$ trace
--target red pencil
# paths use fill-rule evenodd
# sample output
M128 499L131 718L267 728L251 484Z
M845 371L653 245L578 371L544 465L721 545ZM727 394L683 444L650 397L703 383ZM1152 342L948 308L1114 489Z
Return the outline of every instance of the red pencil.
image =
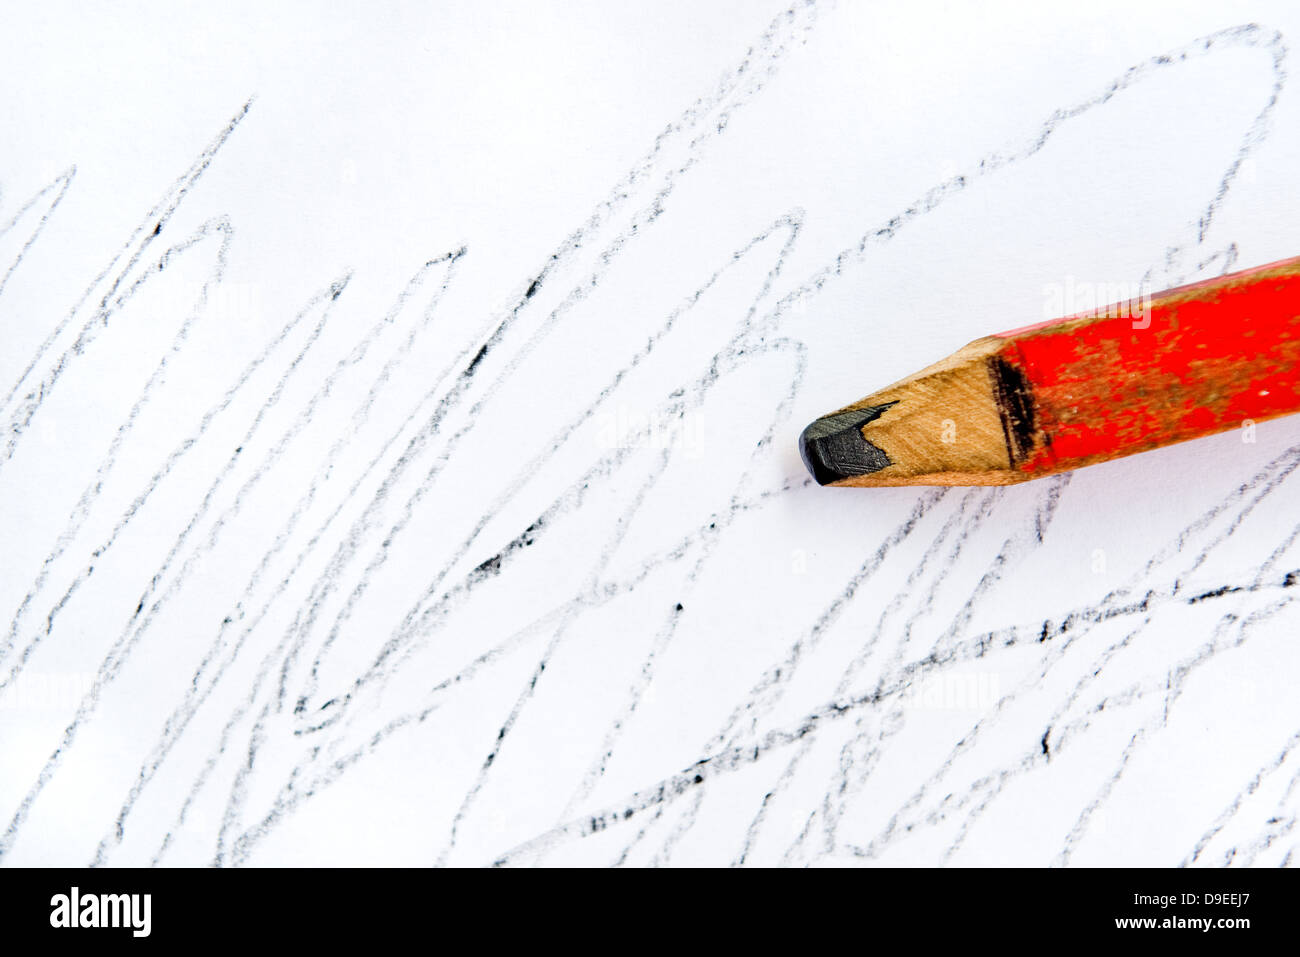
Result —
M799 440L804 461L819 484L850 486L1011 484L1093 464L1300 411L1295 371L1300 355L1300 261L1299 257L979 339L938 363L810 424Z

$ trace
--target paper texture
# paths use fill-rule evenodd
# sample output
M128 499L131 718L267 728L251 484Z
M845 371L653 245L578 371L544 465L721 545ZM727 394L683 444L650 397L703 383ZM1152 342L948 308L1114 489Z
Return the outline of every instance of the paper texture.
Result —
M521 3L503 4L10 5L0 53L0 319L4 396L0 494L0 864L1029 865L1287 864L1296 858L1300 557L1300 421L1288 418L1016 488L837 490L812 485L795 448L803 425L989 333L1040 321L1130 283L1153 290L1296 254L1300 100L1290 88L1300 11L1283 4L1035 4Z

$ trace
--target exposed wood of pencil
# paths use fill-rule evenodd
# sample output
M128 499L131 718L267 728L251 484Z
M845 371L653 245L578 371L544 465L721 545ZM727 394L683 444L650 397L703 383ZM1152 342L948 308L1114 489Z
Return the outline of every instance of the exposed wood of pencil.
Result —
M939 362L809 425L799 440L805 463L820 484L851 486L932 485L1004 485L1058 473L1300 411L1295 369L1300 361L1300 261L1299 257L1156 294L1137 315L1128 303L979 339Z

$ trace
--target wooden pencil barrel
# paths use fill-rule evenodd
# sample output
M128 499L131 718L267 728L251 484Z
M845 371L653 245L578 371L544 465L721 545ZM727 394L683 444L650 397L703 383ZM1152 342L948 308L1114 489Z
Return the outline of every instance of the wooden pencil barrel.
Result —
M1114 304L1091 316L1075 317L998 335L1005 343L997 355L1023 376L1031 395L1034 441L1014 466L1025 473L1045 474L1139 452L1300 411L1296 372L1300 359L1300 261L1300 257L1159 293L1148 302Z

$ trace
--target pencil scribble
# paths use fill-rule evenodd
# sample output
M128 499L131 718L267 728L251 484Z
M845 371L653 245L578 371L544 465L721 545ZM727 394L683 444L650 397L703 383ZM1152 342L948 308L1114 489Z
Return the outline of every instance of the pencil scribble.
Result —
M474 344L456 353L442 344L443 302L471 248L432 249L390 306L344 349L331 336L354 276L326 277L233 376L189 408L160 456L139 441L172 398L177 366L207 322L240 227L219 214L183 237L168 225L257 107L247 102L165 192L42 343L5 398L1 471L39 468L42 414L77 385L97 347L139 328L131 322L170 270L199 275L190 309L142 340L157 350L104 438L79 501L20 588L0 650L0 693L17 685L36 657L82 640L70 620L92 607L108 637L79 646L94 659L93 682L75 708L46 725L34 773L11 761L4 776L20 775L0 838L0 860L13 851L64 765L90 745L105 697L134 661L174 657L185 680L155 689L167 713L129 756L136 768L125 790L81 797L104 830L87 861L243 864L304 806L390 748L435 768L443 805L428 863L550 864L586 840L597 863L676 863L708 821L708 794L743 778L742 820L721 863L880 859L958 862L975 831L1010 792L1093 746L1106 766L1076 773L1082 792L1042 861L1072 864L1125 776L1170 722L1190 681L1289 611L1300 569L1292 552L1300 527L1273 527L1257 566L1227 579L1216 562L1238 529L1294 486L1300 446L1286 450L1152 553L1141 572L1102 598L1040 618L997 604L998 588L1040 552L1068 498L1070 475L1009 490L912 490L894 527L861 544L861 565L808 602L797 625L777 624L769 664L679 740L665 729L675 766L636 757L633 728L649 712L680 636L756 526L807 506L818 495L791 452L808 348L785 331L791 315L952 197L1032 160L1062 128L1189 60L1247 48L1270 60L1273 82L1213 193L1143 279L1154 288L1234 267L1236 244L1209 248L1212 227L1244 160L1267 139L1271 114L1286 81L1282 36L1253 24L1231 28L1137 64L1086 99L1057 109L1033 132L904 203L803 279L783 286L806 218L801 210L772 211L770 225L684 287L678 304L572 413L533 422L535 451L499 455L500 482L469 490L458 462L488 454L481 418L507 400L539 348L638 248L714 145L820 22L811 1L782 12L715 88L684 110L586 218L525 278ZM682 421L759 372L773 395L749 403L745 454L642 553L638 523L666 523L662 499L687 462L678 446L648 443L650 424L591 454L599 418L713 297L742 288L745 311L660 392L654 421ZM1252 863L1274 849L1283 864L1295 858L1298 730L1251 776L1180 862ZM524 835L502 827L487 808L503 765L536 742L566 735L547 690L557 675L598 702L598 729L562 769L568 799ZM981 711L953 713L933 740L947 742L901 773L917 688L980 661L1020 675ZM21 205L0 234L28 235L0 275L0 296L77 182L72 168ZM1169 617L1194 606L1210 626L1202 638L1137 659ZM574 678L573 649L610 624L613 608L629 622L626 634L605 633L604 671ZM175 630L190 596L221 585L233 596L223 614ZM484 603L511 603L513 629L487 634L462 624ZM464 527L442 530L428 510L450 495L476 504ZM568 544L583 535L600 547L576 557Z

